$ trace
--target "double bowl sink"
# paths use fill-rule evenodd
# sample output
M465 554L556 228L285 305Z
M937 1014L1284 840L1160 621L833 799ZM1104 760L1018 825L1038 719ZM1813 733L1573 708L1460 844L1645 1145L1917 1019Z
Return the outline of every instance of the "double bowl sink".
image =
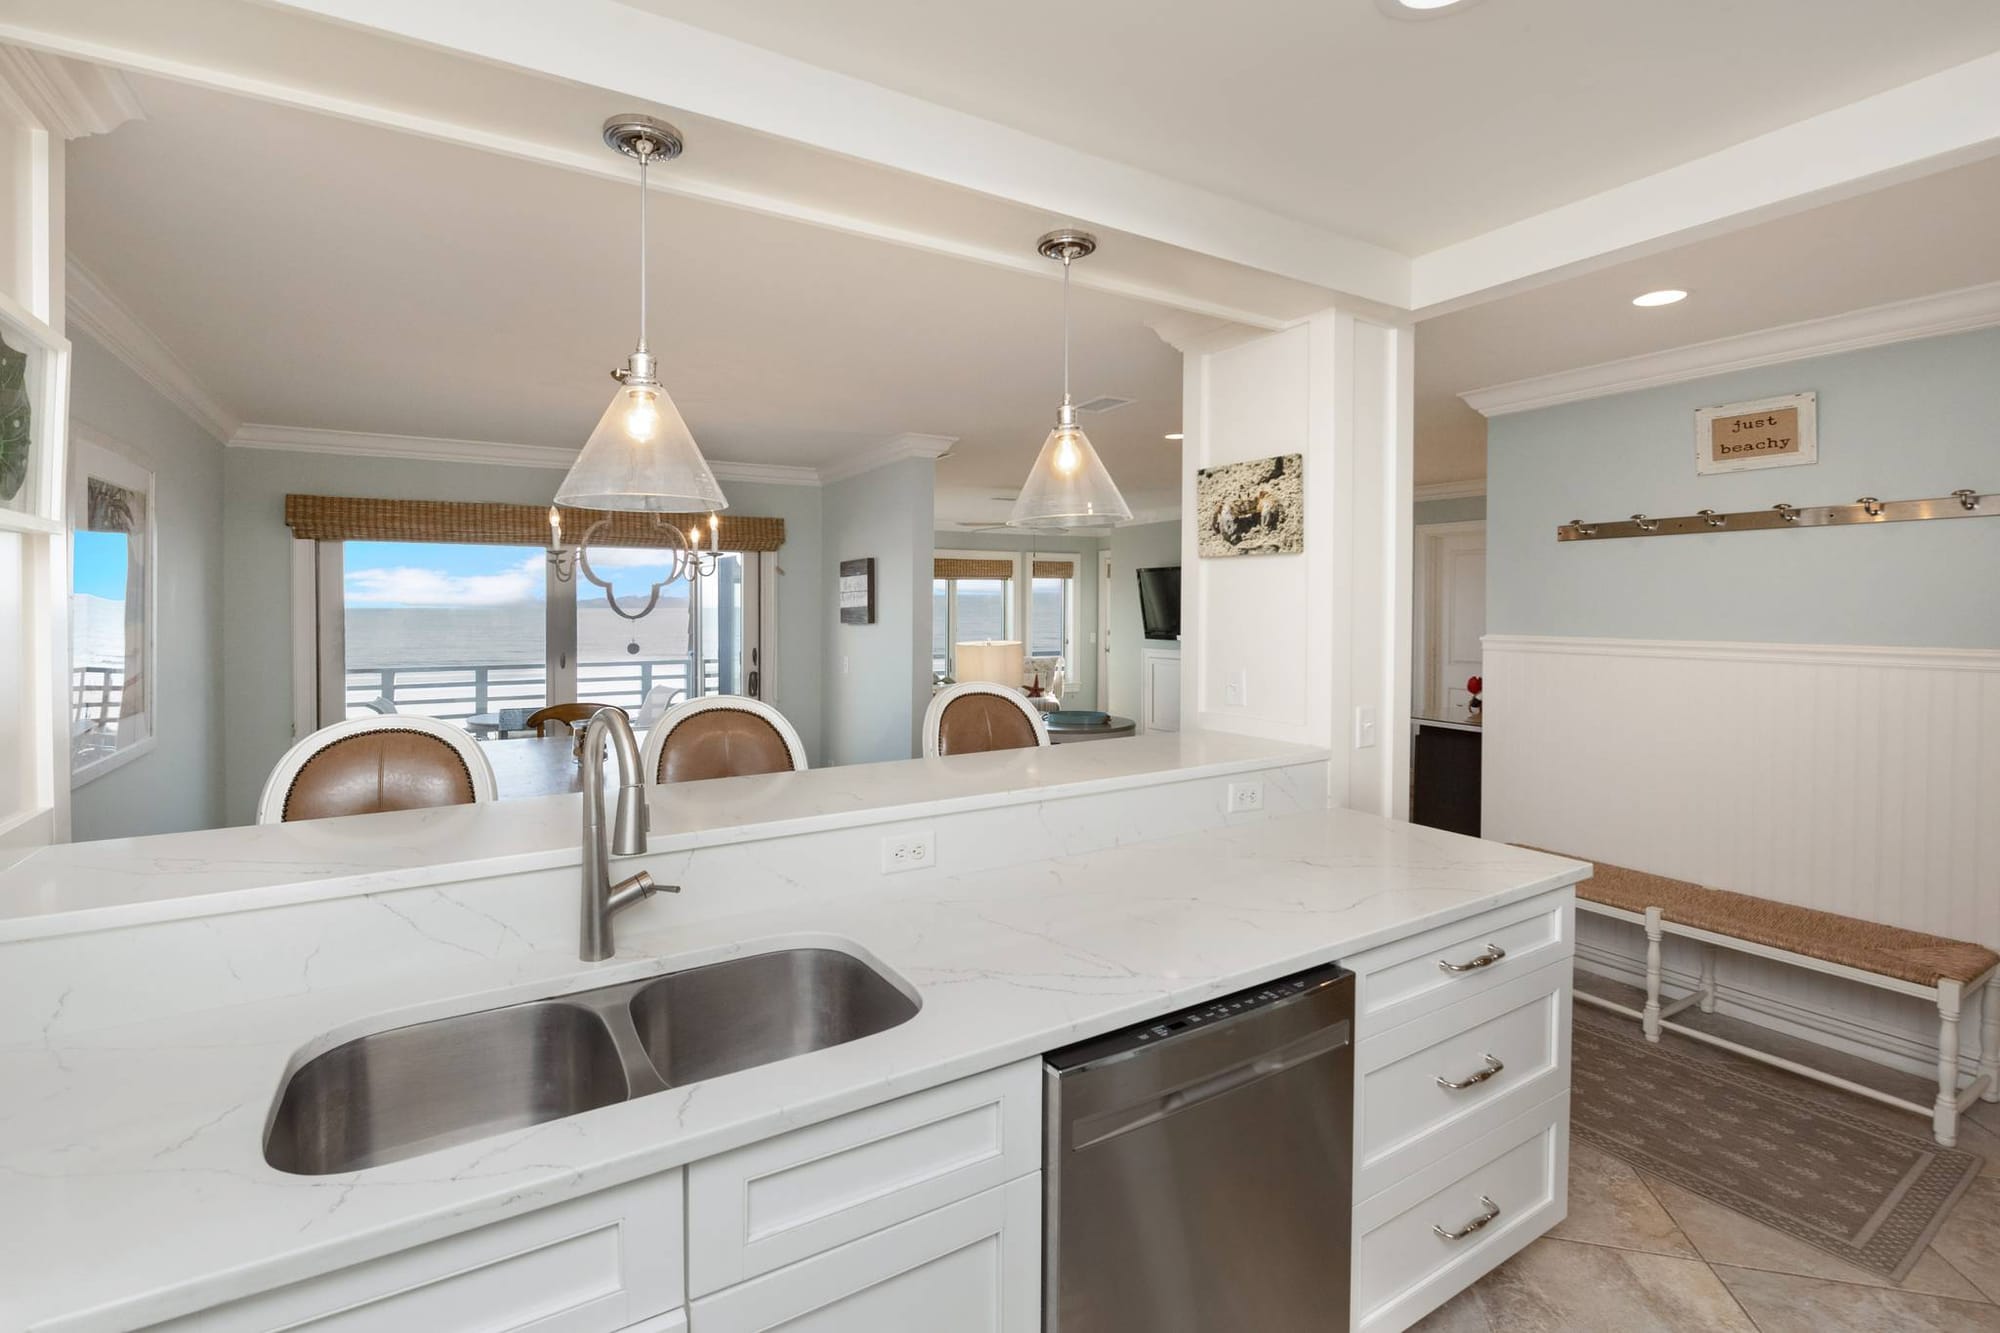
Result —
M918 1003L869 964L836 949L804 948L774 951L632 982L390 1029L345 1042L297 1066L283 1085L265 1141L265 1159L278 1170L307 1176L340 1173L388 1163L850 1042L895 1027L916 1015Z

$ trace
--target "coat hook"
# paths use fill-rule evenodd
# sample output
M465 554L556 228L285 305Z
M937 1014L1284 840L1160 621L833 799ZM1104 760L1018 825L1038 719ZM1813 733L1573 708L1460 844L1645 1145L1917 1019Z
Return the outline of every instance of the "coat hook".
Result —
M1963 508L1969 511L1974 511L1979 508L1980 498L1978 491L1968 488L1953 490L1952 495L1959 500Z
M1786 523L1797 523L1799 515L1796 508L1787 503L1780 502L1773 507Z
M1636 513L1631 516L1633 523L1642 531L1649 532L1657 531L1659 527L1659 519L1648 519L1643 513Z
M1572 519L1568 526L1580 536L1587 537L1595 536L1597 531L1596 525L1587 525L1580 519Z
M1697 511L1698 515L1702 517L1707 525L1712 528L1719 528L1725 525L1727 517L1710 508L1705 508Z
M1883 502L1875 497L1866 496L1858 498L1857 502L1864 507L1867 514L1871 517L1879 517L1883 514L1884 508Z

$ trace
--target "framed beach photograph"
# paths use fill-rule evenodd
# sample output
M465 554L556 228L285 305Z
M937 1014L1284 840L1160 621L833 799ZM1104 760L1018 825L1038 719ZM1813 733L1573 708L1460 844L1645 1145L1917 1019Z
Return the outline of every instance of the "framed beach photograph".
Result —
M1299 554L1303 549L1303 503L1302 454L1287 454L1198 470L1196 491L1197 551L1201 558L1259 555Z

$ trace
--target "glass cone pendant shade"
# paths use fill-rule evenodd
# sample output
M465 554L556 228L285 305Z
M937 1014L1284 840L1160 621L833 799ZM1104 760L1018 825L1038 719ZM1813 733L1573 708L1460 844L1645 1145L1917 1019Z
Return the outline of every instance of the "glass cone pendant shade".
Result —
M635 380L620 385L554 498L559 505L581 508L667 512L711 511L726 508L728 502L674 403L661 385Z
M1132 520L1131 510L1082 429L1072 421L1060 421L1049 434L1007 520L1010 526L1057 529L1109 527ZM1065 408L1062 415L1073 418L1073 409Z

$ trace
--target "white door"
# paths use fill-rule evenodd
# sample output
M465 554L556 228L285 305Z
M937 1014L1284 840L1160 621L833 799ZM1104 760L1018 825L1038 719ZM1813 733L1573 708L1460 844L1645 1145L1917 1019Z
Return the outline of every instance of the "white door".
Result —
M1422 716L1462 722L1470 717L1468 679L1482 673L1481 641L1485 630L1486 553L1484 523L1434 525L1418 529L1418 643L1415 658L1420 672L1413 707Z
M1094 708L1108 712L1110 708L1110 618L1112 565L1110 551L1100 553L1097 604L1097 687Z

